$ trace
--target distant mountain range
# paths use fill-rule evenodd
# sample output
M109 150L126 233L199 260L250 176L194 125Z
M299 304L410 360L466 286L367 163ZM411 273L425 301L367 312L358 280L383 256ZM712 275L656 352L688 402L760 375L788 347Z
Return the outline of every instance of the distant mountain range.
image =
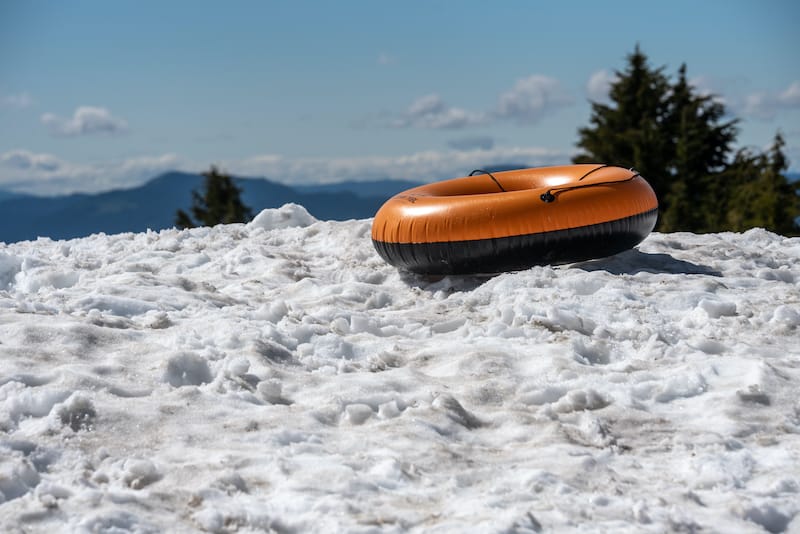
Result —
M56 239L67 239L102 232L109 234L173 228L176 211L181 208L188 212L191 205L191 191L203 189L203 175L179 172L167 172L138 187L91 194L77 194L49 197L36 196L0 190L0 242L8 243L45 237ZM242 191L242 200L256 214L266 208L274 208L290 202L303 205L312 215L323 220L346 220L372 217L384 201L399 192L422 184L417 182L393 180L356 181L316 185L288 186L262 178L233 178ZM492 166L489 170L493 172L526 167L525 165L505 164Z
M192 190L202 190L203 177L198 174L167 172L138 187L93 194L75 194L51 197L41 197L0 190L0 241L8 243L45 237L56 239L67 239L102 232L109 234L163 229L173 227L177 209L190 210ZM390 180L357 181L318 185L288 186L265 179L253 178L235 178L236 183L242 190L242 199L256 215L261 209L278 207L289 202L301 204L315 217L325 220L359 219L372 217L383 202L396 193L421 184L417 182ZM492 165L490 172L522 168L527 165ZM791 172L788 176L791 181L800 180L800 174Z
M102 232L109 234L124 232L141 232L148 229L157 230L173 227L177 209L189 210L191 203L191 191L202 189L203 179L201 175L169 171L138 187L92 194L75 194L51 197L43 197L0 191L0 241L8 243L45 237L56 239L67 239ZM261 209L278 207L289 202L301 204L318 219L337 220L371 217L387 198L398 192L420 184L413 182L393 181L353 182L325 185L291 187L264 179L235 178L235 182L242 190L242 200L256 215Z

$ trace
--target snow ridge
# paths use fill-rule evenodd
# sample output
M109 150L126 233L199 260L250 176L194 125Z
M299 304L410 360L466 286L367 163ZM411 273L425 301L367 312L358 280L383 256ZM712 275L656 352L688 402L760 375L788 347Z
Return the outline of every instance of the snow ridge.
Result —
M370 245L370 221L318 222L299 205L261 212L250 224L0 245L0 531L157 531L540 532L788 531L800 529L800 411L795 387L800 379L800 242L757 229L741 234L653 234L637 248L607 259L484 277L424 278L400 272L382 262Z

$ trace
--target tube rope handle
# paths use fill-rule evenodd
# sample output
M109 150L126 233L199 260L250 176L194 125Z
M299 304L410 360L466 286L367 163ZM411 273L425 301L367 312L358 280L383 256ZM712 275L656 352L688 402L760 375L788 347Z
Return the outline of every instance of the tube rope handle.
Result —
M559 193L576 189L627 182L642 175L632 167L628 171L633 173L630 177L620 180L593 183L574 186L561 187L551 188L551 189L539 196L541 200L546 203L550 203L556 200L556 198L552 191ZM591 170L582 176L578 181L580 181L594 171L610 166L611 165L605 164Z
M488 175L497 185L501 190L503 192L507 192L506 190L494 176L489 172L485 170L481 169L475 169L467 176L472 176L476 173L482 173Z

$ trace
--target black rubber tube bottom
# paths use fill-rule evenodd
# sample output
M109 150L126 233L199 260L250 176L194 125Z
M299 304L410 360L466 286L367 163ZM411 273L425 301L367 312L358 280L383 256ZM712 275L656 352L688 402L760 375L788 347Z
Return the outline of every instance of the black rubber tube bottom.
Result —
M657 208L637 215L593 225L542 233L477 240L423 243L392 243L373 240L373 244L379 255L390 264L409 271L422 274L473 274L523 270L538 265L568 263L610 256L633 247L642 241L654 228L657 217Z

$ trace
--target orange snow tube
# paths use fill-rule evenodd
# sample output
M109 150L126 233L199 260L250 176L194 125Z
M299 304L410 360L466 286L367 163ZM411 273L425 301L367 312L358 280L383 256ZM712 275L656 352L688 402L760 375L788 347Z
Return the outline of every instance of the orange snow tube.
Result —
M535 265L573 262L612 255L638 245L652 230L656 223L658 203L652 188L636 171L608 165L584 164L580 165L546 167L491 173L485 172L416 187L395 195L380 208L373 221L372 240L379 255L390 264L416 273L443 274L490 273L525 269Z

